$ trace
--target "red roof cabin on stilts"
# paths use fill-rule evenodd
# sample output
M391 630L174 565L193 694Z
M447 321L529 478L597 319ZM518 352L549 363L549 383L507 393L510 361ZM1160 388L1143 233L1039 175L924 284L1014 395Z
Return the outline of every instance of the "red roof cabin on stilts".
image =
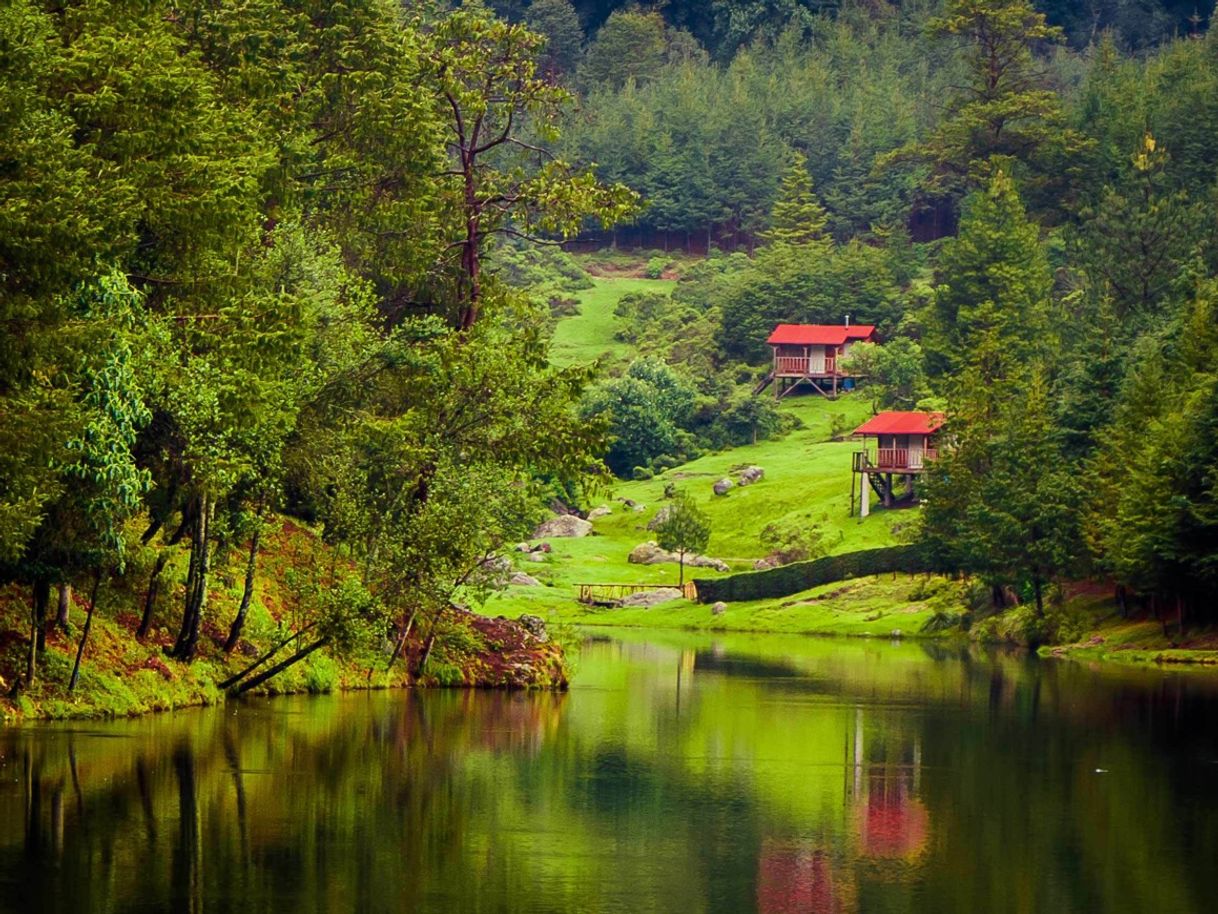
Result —
M855 343L877 341L874 325L860 325L778 324L767 340L773 351L773 369L769 376L760 384L755 392L759 393L772 382L775 386L775 397L781 398L801 384L805 384L825 396L836 398L840 389L852 387L855 379L842 369L842 360Z
M943 413L914 411L890 411L880 413L856 429L853 436L863 440L863 449L853 454L851 508L853 516L855 479L861 476L859 507L861 516L868 516L870 509L870 493L873 489L886 507L917 503L915 479L938 455L938 435L945 421ZM903 490L899 493L894 489L897 481L903 482Z

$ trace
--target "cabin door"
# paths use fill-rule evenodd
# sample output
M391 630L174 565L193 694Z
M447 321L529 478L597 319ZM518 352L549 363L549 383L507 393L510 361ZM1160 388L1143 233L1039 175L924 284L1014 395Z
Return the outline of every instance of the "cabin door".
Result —
M924 437L915 435L909 437L908 454L908 467L911 469L922 469L923 463Z
M825 346L811 346L809 352L809 374L825 374Z

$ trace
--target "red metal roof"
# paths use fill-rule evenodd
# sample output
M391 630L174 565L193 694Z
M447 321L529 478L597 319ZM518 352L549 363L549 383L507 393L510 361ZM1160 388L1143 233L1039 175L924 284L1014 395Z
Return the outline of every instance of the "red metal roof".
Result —
M880 413L854 430L854 435L931 435L943 425L945 420L942 413L889 411Z
M779 324L766 341L771 345L841 345L848 340L870 339L874 335L875 325L819 325L797 324Z

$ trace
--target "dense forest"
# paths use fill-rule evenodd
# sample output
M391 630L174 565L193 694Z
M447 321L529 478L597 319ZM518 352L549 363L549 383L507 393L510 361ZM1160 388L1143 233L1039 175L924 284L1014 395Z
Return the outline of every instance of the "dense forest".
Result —
M855 319L879 324L887 343L866 355L877 406L946 406L953 449L931 475L921 535L948 566L1042 605L1056 581L1092 577L1181 620L1208 614L1218 576L1218 40L1192 3L1121 0L1036 5L1020 0L723 0L646 5L559 0L477 3L102 0L62 3L13 0L0 13L0 577L29 592L28 685L53 618L53 589L122 590L140 601L140 637L173 594L177 661L196 658L205 624L224 626L229 651L240 643L263 522L286 512L322 529L330 560L297 569L295 612L278 647L289 660L434 627L458 591L488 586L486 559L527 534L555 494L574 504L588 481L678 462L703 449L782 432L782 417L749 393L774 322ZM705 252L669 296L638 296L622 303L642 358L612 378L547 363L552 301L512 288L534 245L573 239ZM207 594L218 563L244 564L247 595L233 619L211 619ZM171 557L186 553L184 580L168 580ZM542 269L562 271L563 254L548 254Z

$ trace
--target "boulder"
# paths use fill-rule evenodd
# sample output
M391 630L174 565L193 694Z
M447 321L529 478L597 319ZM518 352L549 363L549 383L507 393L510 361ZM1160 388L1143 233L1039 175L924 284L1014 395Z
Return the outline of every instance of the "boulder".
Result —
M753 563L754 570L768 570L779 566L779 562L774 556L768 556L764 558L755 560Z
M514 547L514 551L520 553L529 553L533 548L528 542L520 542Z
M659 526L665 522L672 512L674 506L666 505L660 508L652 519L647 525L647 529L652 531L657 530Z
M540 551L533 551L524 556L525 560L535 563L543 563L548 561L546 552Z
M589 535L592 531L592 524L588 521L573 515L559 515L541 524L534 533L534 538L549 537L583 537Z
M712 605L712 614L715 616L722 616L727 610L727 605L725 602L719 601Z
M603 505L589 511L586 518L591 521L611 514L612 510L609 506Z
M630 509L636 513L643 513L646 509L646 505L642 504L636 504Z
M764 471L760 466L751 465L744 468L739 474L739 480L738 484L741 486L747 486L759 481L764 477Z
M535 578L522 572L516 572L510 576L509 582L511 585L522 586L541 586L541 582Z
M730 478L724 477L713 484L714 495L721 496L725 495L735 486Z
M628 556L628 563L649 565L667 563L677 564L681 561L678 555L662 549L652 540L635 547ZM694 554L686 554L684 564L688 567L708 567L724 572L729 570L727 564L717 559Z
M518 619L518 624L531 634L535 638L540 641L545 642L549 641L548 634L544 620L537 616L529 614L523 614Z
M682 598L684 593L678 588L659 588L653 591L638 592L624 598L619 604L623 607L647 607Z

